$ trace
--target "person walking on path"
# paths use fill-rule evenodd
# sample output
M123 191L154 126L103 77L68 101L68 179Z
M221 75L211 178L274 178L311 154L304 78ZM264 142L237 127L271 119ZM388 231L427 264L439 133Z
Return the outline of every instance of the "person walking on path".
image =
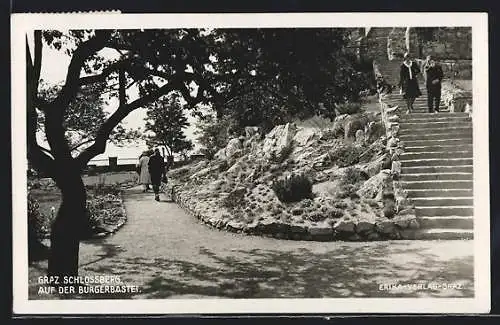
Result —
M163 176L164 178L166 173L165 170L165 165L164 160L160 153L159 149L155 149L154 153L149 159L148 166L154 193L155 193L155 200L159 202L159 191L162 179Z
M139 158L139 161L136 166L138 168L139 176L139 183L143 185L143 192L147 192L149 190L149 186L151 183L151 179L148 166L149 160L150 159L147 153L147 151L144 151Z
M427 61L424 67L426 78L426 84L428 100L428 105L429 113L438 113L441 97L441 84L443 77L443 71L440 65L430 56L428 56Z
M403 95L406 101L407 107L407 113L411 113L413 109L413 104L416 98L422 94L419 88L417 76L420 72L420 68L416 62L412 61L411 57L409 53L405 53L403 62L401 66L400 73L400 82L399 80L400 91Z

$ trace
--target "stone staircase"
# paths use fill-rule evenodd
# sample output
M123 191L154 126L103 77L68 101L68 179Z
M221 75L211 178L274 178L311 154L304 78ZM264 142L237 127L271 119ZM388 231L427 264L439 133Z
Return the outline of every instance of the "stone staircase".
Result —
M425 103L424 108L411 114L401 114L399 137L404 146L405 150L400 158L402 167L401 174L401 182L409 197L415 205L416 214L421 226L415 233L415 239L473 239L473 165L472 122L467 113L441 113L437 114L423 113L428 110ZM404 106L404 102L400 94L390 96L392 101ZM421 99L426 102L425 94Z
M412 114L406 114L406 104L398 88L401 60L389 60L384 48L389 40L387 28L378 28L371 33L372 40L365 43L376 46L372 57L376 58L377 68L386 82L394 87L392 93L385 95L383 101L391 107L398 105L401 113L398 136L404 148L404 153L400 156L401 166L401 185L408 193L409 198L415 206L415 211L421 227L409 237L416 239L473 239L473 158L472 121L467 113L451 113L441 100L439 114L428 113L427 94L422 73L417 76L422 94L414 103Z
M378 65L379 63L379 68L386 82L395 87L393 91L397 92L399 91L398 86L400 73L400 69L402 62L398 60L391 61L387 59L383 59L381 60L377 60ZM423 77L420 75L416 78L419 78L419 82L422 84Z

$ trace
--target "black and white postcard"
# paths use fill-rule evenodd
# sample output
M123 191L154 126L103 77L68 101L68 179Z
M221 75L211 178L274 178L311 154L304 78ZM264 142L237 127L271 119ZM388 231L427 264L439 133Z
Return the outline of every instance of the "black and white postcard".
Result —
M479 13L150 14L84 13L76 14L16 14L12 16L12 62L13 274L14 314L56 314L387 313L484 313L490 310L488 99L488 14Z

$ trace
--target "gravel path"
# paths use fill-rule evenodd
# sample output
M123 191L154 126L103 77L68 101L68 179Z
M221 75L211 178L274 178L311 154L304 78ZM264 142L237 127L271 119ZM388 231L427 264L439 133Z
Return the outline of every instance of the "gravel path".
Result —
M357 242L321 242L289 241L235 234L212 229L198 222L175 204L167 201L163 196L161 202L155 202L151 193L142 193L139 187L126 190L124 195L128 221L116 234L106 239L90 241L81 244L80 261L80 275L119 275L124 284L139 285L140 294L129 294L119 298L191 298L196 297L251 298L295 297L300 298L323 297L473 297L473 241L386 241L361 243ZM440 285L444 283L454 285L454 289L428 288L410 288L391 290L379 285L395 283L403 284Z

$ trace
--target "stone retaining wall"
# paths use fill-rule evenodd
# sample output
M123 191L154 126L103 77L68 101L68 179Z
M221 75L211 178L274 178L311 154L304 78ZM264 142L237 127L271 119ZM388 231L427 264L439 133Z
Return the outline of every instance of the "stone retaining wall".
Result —
M416 218L414 206L408 199L408 194L404 189L400 181L401 167L400 157L404 152L404 148L398 136L400 127L401 107L391 107L384 101L387 95L379 90L379 100L381 112L381 118L386 131L387 141L387 149L391 157L391 175L393 180L392 185L392 195L393 195L396 207L396 215L411 215ZM375 60L374 65L374 73L379 80L383 80L384 77L381 72L377 62ZM418 224L417 220L414 221Z
M439 61L442 66L445 78L454 79L472 79L472 64L471 29L466 27L446 28L424 28L394 27L387 35L387 53L389 60L402 60L403 56L405 52L410 52L414 57L423 59L428 55L432 55ZM430 39L423 39L422 33L424 29L430 30L426 34L431 34ZM386 41L379 36L378 41L382 43ZM383 54L377 58L384 58L386 54Z
M391 219L382 218L378 218L378 220L357 222L352 220L348 221L341 220L332 226L325 223L311 227L299 224L293 224L285 223L274 220L255 221L249 224L245 224L241 222L225 219L223 216L229 212L219 211L209 214L198 204L199 200L182 192L179 187L174 187L173 194L173 200L180 206L203 223L215 229L250 235L255 235L280 239L295 240L318 241L334 241L338 240L349 241L368 241L381 240L410 239L415 229L419 229L419 224L413 214L406 212L402 213Z
M450 112L464 112L472 114L472 92L470 91L463 90L456 86L451 82L443 82L442 87L442 99L446 106L449 108Z

